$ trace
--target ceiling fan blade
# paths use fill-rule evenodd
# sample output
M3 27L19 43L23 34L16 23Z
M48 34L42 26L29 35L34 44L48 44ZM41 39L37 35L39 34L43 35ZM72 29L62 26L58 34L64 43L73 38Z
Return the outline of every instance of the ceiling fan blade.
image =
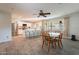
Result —
M52 13L44 13L44 15L50 15Z
M43 16L46 17L48 16Z

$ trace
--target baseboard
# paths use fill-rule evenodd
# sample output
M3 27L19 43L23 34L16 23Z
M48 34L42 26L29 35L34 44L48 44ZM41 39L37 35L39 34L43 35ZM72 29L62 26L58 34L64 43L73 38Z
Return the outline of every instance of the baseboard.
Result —
M71 39L71 37L63 37L63 39Z

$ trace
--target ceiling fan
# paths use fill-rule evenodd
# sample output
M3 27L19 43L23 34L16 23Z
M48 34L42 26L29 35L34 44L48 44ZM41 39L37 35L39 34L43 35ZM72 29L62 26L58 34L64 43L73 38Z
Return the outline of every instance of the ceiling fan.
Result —
M50 15L52 13L44 13L43 10L38 10L41 12L39 12L37 17L43 16L44 17L48 17L45 15ZM34 15L36 15L35 13Z

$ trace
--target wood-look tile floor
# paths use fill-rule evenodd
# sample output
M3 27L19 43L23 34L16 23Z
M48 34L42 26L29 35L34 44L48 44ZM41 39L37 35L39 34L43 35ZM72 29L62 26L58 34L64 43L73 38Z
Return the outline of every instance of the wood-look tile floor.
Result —
M51 44L50 51L48 54L47 50L47 46L44 46L43 50L42 47L41 49L42 41L41 37L33 38L29 38L31 39L27 38L27 39L22 37L23 36L15 36L17 37L13 37L12 41L3 43L0 43L0 54L3 55L78 55L79 53L79 41L72 41L68 39L63 39L63 48L61 49L57 47L55 50L52 46Z

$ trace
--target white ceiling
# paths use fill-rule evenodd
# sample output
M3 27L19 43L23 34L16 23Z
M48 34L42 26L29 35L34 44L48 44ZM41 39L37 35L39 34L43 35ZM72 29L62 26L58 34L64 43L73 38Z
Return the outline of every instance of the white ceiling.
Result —
M79 11L79 4L77 3L69 3L71 4L67 3L0 3L0 10L2 10L6 11L11 12L14 18L18 18L16 17L26 19L29 21L35 20L39 19L36 17L39 15L32 15L34 14L38 14L39 12L39 10L43 10L45 12L51 12L51 15L45 18L44 17L40 17L40 19L44 19L43 18L45 19L58 17L69 14L75 12Z

